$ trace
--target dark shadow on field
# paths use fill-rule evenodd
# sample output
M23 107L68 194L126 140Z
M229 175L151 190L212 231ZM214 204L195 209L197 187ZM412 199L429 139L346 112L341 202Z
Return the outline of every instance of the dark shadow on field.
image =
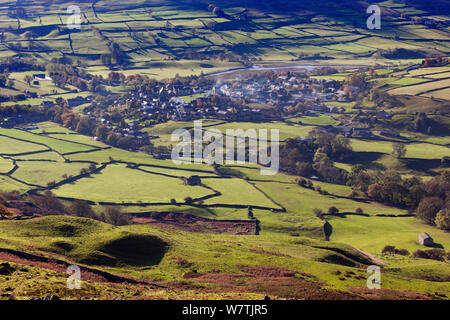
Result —
M408 169L419 171L427 171L431 169L439 167L441 164L441 160L439 159L428 159L406 158L402 158L401 161ZM429 172L430 174L434 175L436 175L431 172ZM423 151L426 152L426 150Z
M427 247L438 249L444 249L444 246L442 244L438 243L434 243L434 244Z
M164 256L169 247L168 243L155 236L149 235L129 235L127 236L109 241L98 248L97 251L91 253L80 262L93 265L105 265L109 266L124 265L122 264L133 266L147 266L158 265Z
M346 163L350 164L351 165L358 164L362 164L370 167L376 169L378 169L374 167L377 167L382 170L385 169L383 165L378 163L373 162L379 159L384 155L386 155L384 153L376 152L353 152L353 156Z

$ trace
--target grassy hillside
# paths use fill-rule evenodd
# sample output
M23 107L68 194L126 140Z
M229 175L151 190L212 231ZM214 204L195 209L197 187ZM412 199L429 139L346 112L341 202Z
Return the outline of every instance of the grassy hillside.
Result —
M283 278L299 284L298 290L284 286L272 291L271 295L275 297L299 297L304 286L310 286L316 294L337 294L343 291L353 292L355 296L364 296L350 288L365 286L364 270L359 268L371 262L370 258L347 245L318 241L304 238L255 236L238 237L232 236L195 234L177 231L160 230L149 226L128 226L117 228L87 219L63 217L46 217L29 221L13 222L1 222L2 241L9 248L35 247L30 252L37 254L61 258L83 264L88 264L116 274L122 274L138 278L153 279L154 283L175 288L177 298L188 296L192 287L200 294L198 298L214 295L221 298L233 295L234 288L222 292L221 287L231 285L221 275L234 277L245 276L237 288L246 298L257 298L252 293L264 293L271 289L277 273L283 272L284 276L277 279L283 283ZM383 284L387 288L436 293L449 291L448 284L421 280L409 281L408 271L419 262L412 260L406 273L390 271L388 267L383 277ZM83 283L84 290L79 295L105 297L107 291L113 296L121 294L122 285L108 291L103 283ZM143 295L147 298L158 296L166 298L174 293L163 289L152 289L148 287L139 296ZM57 293L63 296L71 295L64 288L62 281L58 281L47 289L45 293ZM426 268L439 270L444 277L445 264L435 262L422 265ZM23 286L14 286L16 294L27 295L38 294ZM255 271L271 270L274 275L266 274L266 284ZM351 274L342 280L336 275L337 271ZM39 277L37 283L48 283ZM5 282L1 286L10 286L12 282ZM180 283L184 283L184 290L180 290ZM41 272L33 267L31 272ZM16 270L15 277L21 273ZM51 279L57 275L51 273ZM286 273L291 270L292 276ZM16 228L20 222L20 230ZM323 282L328 283L324 288ZM32 243L39 243L38 247Z

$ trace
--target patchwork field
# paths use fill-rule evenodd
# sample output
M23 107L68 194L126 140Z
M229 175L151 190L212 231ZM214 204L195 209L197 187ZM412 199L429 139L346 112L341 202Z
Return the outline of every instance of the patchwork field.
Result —
M450 233L422 221L417 207L423 196L437 195L432 204L440 208L440 220L445 220L446 181L435 182L439 175L445 179L450 153L448 105L450 98L450 67L446 59L450 54L449 15L419 1L402 2L391 0L376 3L382 8L382 29L367 29L366 2L316 0L311 2L171 0L107 1L75 2L39 0L0 1L0 56L2 72L0 79L0 107L7 111L0 120L13 114L41 114L46 100L58 105L48 109L44 119L60 119L69 128L99 136L89 137L49 121L0 130L0 300L55 295L62 299L299 299L372 299L450 299ZM279 146L284 147L283 170L271 176L261 175L261 165L237 163L220 165L177 163L165 158L174 144L172 133L177 129L194 130L194 119L201 118L203 134L213 129L227 135L225 140L242 136L226 130L268 130L279 130ZM348 140L352 150L347 150L346 140L329 135L313 137L308 134L319 127L326 131L348 128L369 128L374 135L360 139L353 131ZM443 259L419 258L412 252L428 249L418 243L418 235L425 231L435 240L432 248L445 250ZM75 294L66 288L67 266L75 264L82 268L82 289ZM367 290L367 266L380 265L382 273L382 290ZM242 87L224 108L217 108L216 89ZM403 178L433 179L433 185L418 184L410 198L403 194L416 186L412 180L390 185L391 171ZM81 28L68 28L68 4L80 7ZM242 112L250 122L239 122L240 108L279 108L274 114ZM403 253L381 253L386 246L403 249ZM265 99L254 99L259 89L268 91ZM179 99L194 104L194 108L179 107ZM301 146L286 140L305 137ZM51 75L54 80L33 78L38 74ZM98 132L100 122L108 129L105 136ZM398 144L406 149L404 155L393 151ZM272 79L272 70L285 72ZM269 81L261 81L262 70ZM71 98L84 97L81 104ZM151 144L141 131L148 132Z

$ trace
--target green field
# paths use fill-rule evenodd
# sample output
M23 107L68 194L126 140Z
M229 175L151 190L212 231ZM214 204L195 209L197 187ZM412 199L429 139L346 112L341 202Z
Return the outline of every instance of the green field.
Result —
M288 1L289 3L189 0L96 1L75 3L81 10L81 27L68 29L67 1L0 1L0 55L3 71L0 86L1 121L12 114L42 114L44 100L58 104L44 115L46 119L62 120L65 127L51 121L35 123L36 129L18 125L12 129L0 128L0 209L9 208L12 217L0 217L0 263L8 261L14 271L7 275L5 264L0 264L0 299L26 299L54 294L63 299L296 299L450 299L450 233L422 222L417 206L422 196L435 195L435 182L448 168L449 142L450 65L442 59L432 68L430 58L450 57L450 30L446 24L430 27L421 18L450 22L445 12L395 0L376 2L382 9L382 29L367 29L366 3ZM194 121L174 121L169 119L197 119L202 117L203 134L213 129L226 135L225 140L256 132L279 130L279 140L270 146L287 146L285 170L269 176L261 174L262 165L243 163L218 165L181 163L159 159L155 154L178 143L171 138L176 129L194 130ZM240 108L277 108L276 121L208 119L211 109L218 110L213 87L242 85L239 98L225 104L240 115ZM416 177L425 182L413 197L389 202L369 192L387 181L391 169L404 179ZM287 140L306 137L315 129L327 130L332 126L370 129L375 135L365 139L351 134L349 140L352 150L339 151L340 141L330 134L308 139L296 151ZM152 141L122 149L99 141L123 140L114 135L105 140L92 124L100 121L111 130L133 140L133 126L149 134ZM447 256L441 261L412 257L413 251L428 249L418 243L418 235L426 231ZM66 289L66 264L93 268L83 273L82 289L76 292ZM367 290L367 266L378 265L382 270L382 290ZM260 74L268 78L258 84L270 98L254 99L243 77L260 80ZM172 96L197 105L195 112L174 111ZM333 106L344 108L337 113L302 110L304 106ZM381 253L387 245L408 250L407 255ZM405 145L406 153L397 157L393 152L393 142ZM143 282L139 285L125 278L113 283L106 275L134 278ZM299 150L305 151L315 167L303 170L305 159ZM54 79L36 82L28 77L43 73ZM77 106L66 101L80 96L90 98ZM370 178L352 173L361 164ZM385 130L397 131L401 137L379 135ZM112 70L130 78L116 82ZM198 176L201 181L190 186L185 178ZM371 181L363 188L354 182L357 178ZM53 260L27 258L24 252ZM439 189L439 197L448 199L448 191ZM75 211L88 202L92 210ZM68 68L59 76L50 70ZM297 66L329 67L300 70ZM156 101L160 110L146 109ZM308 184L302 184L303 177L287 173L304 174ZM56 86L63 76L66 85ZM377 115L384 109L390 117ZM98 139L78 132L99 135ZM423 125L420 112L427 114ZM335 206L339 213L329 215ZM332 231L325 237L325 226ZM149 77L142 81L134 75Z

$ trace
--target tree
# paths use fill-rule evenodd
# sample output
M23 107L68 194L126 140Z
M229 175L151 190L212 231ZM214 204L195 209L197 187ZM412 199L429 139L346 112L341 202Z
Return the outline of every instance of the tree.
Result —
M47 190L42 194L44 195L40 196L32 196L31 199L34 204L39 207L39 208L48 210L59 214L63 214L67 211L65 207L58 198L55 197L51 191Z
M131 220L130 216L126 213L122 212L120 208L109 206L110 207L106 207L103 213L104 221L115 226L126 225L131 224Z
M445 230L450 230L450 210L448 209L441 209L436 215L435 221L435 225L440 229Z
M30 85L33 79L33 77L29 75L27 75L24 77L24 81L29 85Z
M395 157L400 158L404 157L406 154L406 147L404 144L400 143L393 143L392 145L393 149L393 153L392 153Z
M434 225L437 213L440 211L444 204L443 200L441 198L434 196L436 197L427 197L422 200L419 205L417 209L417 216L421 219L427 223L431 225Z
M108 128L102 125L101 125L97 127L95 134L98 139L103 142L105 142L107 139L109 131Z
M218 16L222 16L224 15L224 11L220 8L219 7L215 7L212 12L214 15Z
M328 208L328 213L331 214L337 214L339 211L339 209L334 206L332 206Z
M363 213L363 209L359 207L356 209L356 213L361 214Z
M68 209L69 214L70 214L77 217L94 218L97 216L91 207L86 201L80 200L74 200L76 201L72 202Z

